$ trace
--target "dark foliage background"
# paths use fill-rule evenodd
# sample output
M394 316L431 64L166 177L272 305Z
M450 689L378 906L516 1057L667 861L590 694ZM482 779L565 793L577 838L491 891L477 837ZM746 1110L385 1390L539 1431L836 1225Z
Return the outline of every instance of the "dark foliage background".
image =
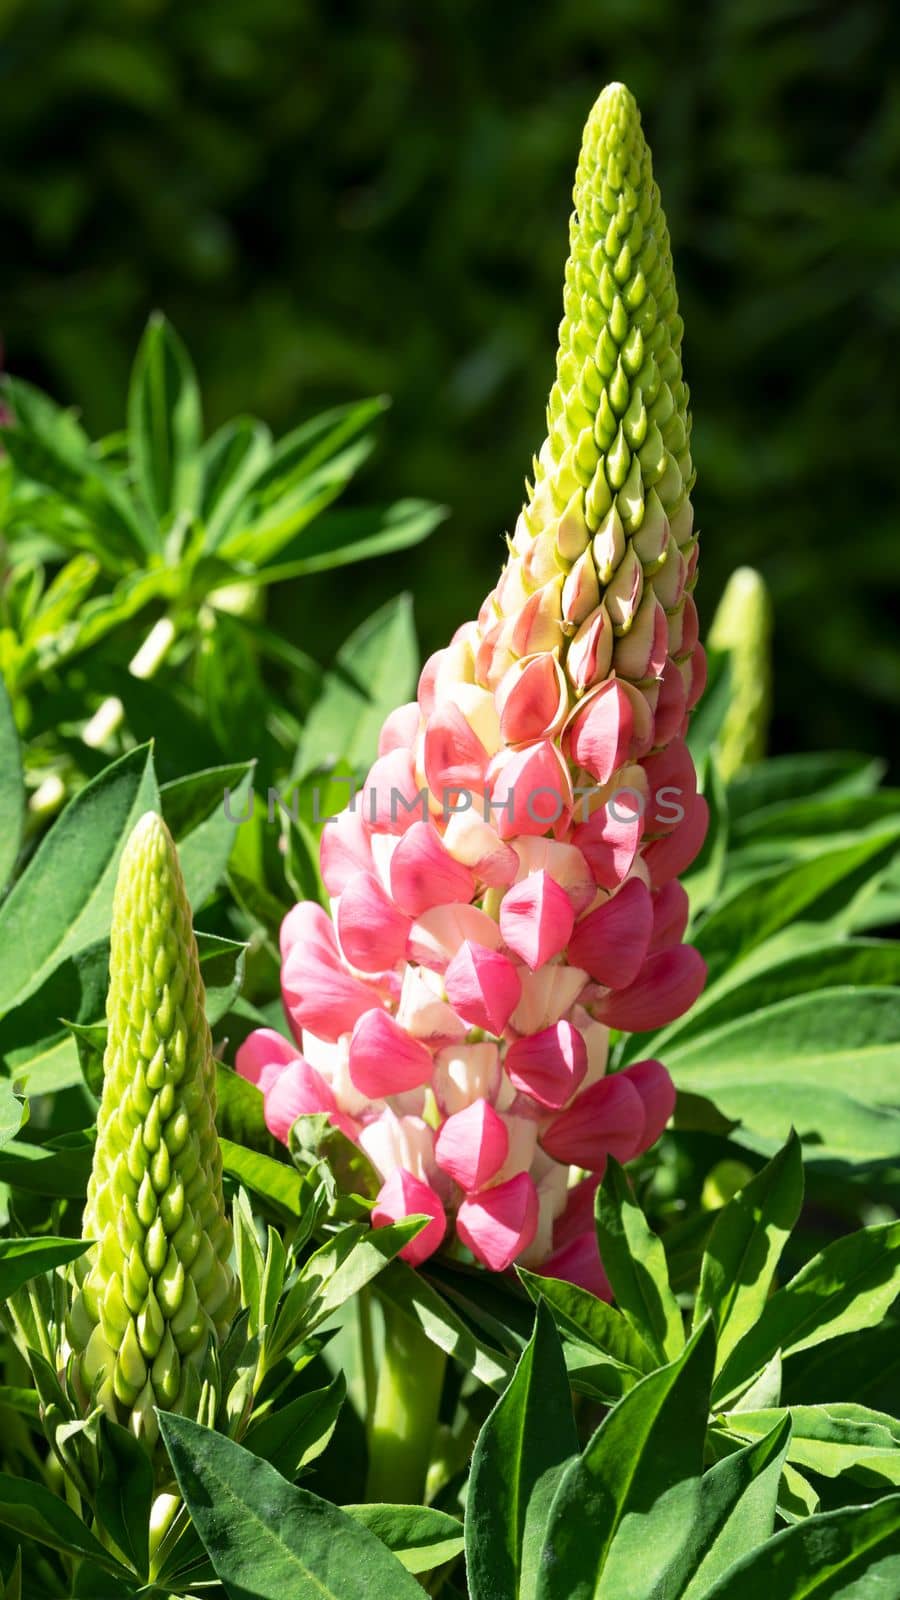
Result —
M674 241L695 410L699 520L706 531L701 598L707 618L731 567L747 560L761 567L775 594L777 620L776 748L848 745L889 753L900 694L900 645L892 615L900 572L896 486L900 301L900 106L896 68L900 13L885 0L663 0L431 1L426 8L395 0L0 0L0 313L9 367L81 405L91 428L119 425L129 357L150 306L163 306L195 351L213 422L247 409L283 428L326 403L384 389L395 397L379 459L362 481L366 499L418 493L446 501L453 517L420 552L320 579L278 597L282 625L322 657L372 606L404 584L414 588L423 647L431 650L474 608L495 573L542 424L560 306L569 189L583 120L603 81L623 77L641 100Z

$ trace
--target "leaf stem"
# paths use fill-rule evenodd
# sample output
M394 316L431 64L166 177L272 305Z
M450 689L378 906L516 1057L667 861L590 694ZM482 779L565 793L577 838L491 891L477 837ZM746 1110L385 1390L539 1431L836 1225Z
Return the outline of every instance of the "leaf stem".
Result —
M370 1502L422 1503L431 1455L446 1364L445 1354L427 1338L419 1325L398 1309L382 1302L385 1336L374 1406L368 1422L369 1467L366 1495Z

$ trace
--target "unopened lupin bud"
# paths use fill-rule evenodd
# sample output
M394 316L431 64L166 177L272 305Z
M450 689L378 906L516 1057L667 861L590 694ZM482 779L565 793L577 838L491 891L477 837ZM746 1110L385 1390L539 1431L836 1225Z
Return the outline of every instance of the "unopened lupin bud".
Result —
M730 657L731 691L729 706L718 739L717 766L727 781L745 767L761 759L765 753L771 698L771 645L772 611L770 598L763 577L751 567L740 567L732 573L713 619L709 639L714 649L727 652Z
M215 1069L190 909L174 843L162 818L150 811L136 825L123 851L114 897L107 1010L108 1034L96 1145L83 1222L83 1236L96 1242L79 1263L69 1331L83 1403L96 1396L113 1417L153 1444L157 1430L153 1407L190 1411L210 1343L224 1337L237 1303L230 1264L231 1230L224 1211L221 1156L215 1128Z

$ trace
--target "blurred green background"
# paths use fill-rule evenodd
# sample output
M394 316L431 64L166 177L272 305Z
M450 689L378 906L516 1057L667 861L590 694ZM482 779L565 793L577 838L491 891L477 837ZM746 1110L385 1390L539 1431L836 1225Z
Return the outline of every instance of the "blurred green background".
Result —
M700 605L708 620L730 568L747 560L763 569L777 606L775 749L845 746L892 754L899 698L897 428L900 411L900 7L876 0L588 0L401 3L397 0L0 0L0 318L9 368L81 407L92 430L120 425L128 365L149 308L164 308L198 360L211 424L248 409L283 429L327 403L384 390L393 396L379 456L357 492L368 501L415 493L447 502L453 516L420 551L313 580L275 597L283 627L323 659L368 610L402 586L414 590L423 650L435 648L476 606L495 576L542 428L559 314L570 188L583 120L604 81L622 77L639 97L670 224L686 329L686 367L694 398L698 517L704 533Z

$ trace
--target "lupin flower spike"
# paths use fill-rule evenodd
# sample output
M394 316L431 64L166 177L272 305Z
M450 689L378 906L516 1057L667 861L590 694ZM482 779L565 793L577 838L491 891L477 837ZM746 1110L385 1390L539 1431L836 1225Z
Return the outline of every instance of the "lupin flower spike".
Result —
M717 764L726 782L746 767L762 759L766 749L771 697L771 655L772 605L764 579L754 568L740 567L731 574L711 624L709 640L714 649L728 652L731 677L730 702L718 737Z
M702 844L708 818L683 736L705 678L692 592L698 559L691 504L690 418L668 235L635 102L623 85L610 85L592 109L577 170L556 378L549 398L548 429L501 577L478 615L423 667L416 702L390 714L362 792L324 831L320 860L332 914L306 903L289 913L282 930L283 994L295 1044L266 1029L251 1035L238 1054L237 1068L263 1090L268 1126L285 1142L298 1115L325 1111L365 1152L383 1179L372 1222L423 1212L433 1220L404 1252L414 1264L454 1237L486 1266L502 1272L515 1261L607 1293L592 1220L593 1193L609 1155L626 1162L657 1140L675 1105L666 1068L650 1059L607 1075L610 1029L649 1031L684 1013L702 988L705 972L699 953L682 944L688 901L677 879Z
M221 1156L214 1122L216 1098L215 1070L191 913L174 843L162 818L150 811L137 822L122 854L114 898L107 1011L108 1033L96 1144L83 1221L83 1236L96 1242L77 1265L78 1283L68 1324L77 1384L84 1404L95 1396L111 1415L152 1446L158 1432L153 1407L194 1413L199 1400L209 1345L225 1334L237 1303L230 1263L231 1229L223 1207Z

